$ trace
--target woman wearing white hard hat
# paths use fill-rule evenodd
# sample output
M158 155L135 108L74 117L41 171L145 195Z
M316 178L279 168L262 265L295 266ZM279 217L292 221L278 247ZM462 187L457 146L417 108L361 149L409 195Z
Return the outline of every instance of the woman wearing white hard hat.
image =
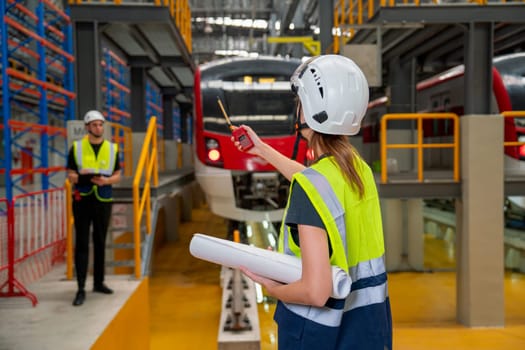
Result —
M350 59L337 55L325 55L312 58L299 66L291 79L292 88L298 97L297 132L308 141L308 154L311 164L307 167L286 157L261 141L251 128L244 126L254 146L246 151L266 159L291 181L289 201L283 219L279 240L279 251L302 258L302 278L296 282L284 284L256 275L246 269L242 271L255 281L263 285L269 294L279 299L274 318L278 325L278 349L392 349L392 324L384 257L384 241L378 193L373 175L369 167L350 143L347 135L358 134L368 103L368 84L360 68ZM353 282L350 294L344 299L331 298L332 284L331 265L336 265L348 272ZM236 141L236 146L242 151L242 146Z

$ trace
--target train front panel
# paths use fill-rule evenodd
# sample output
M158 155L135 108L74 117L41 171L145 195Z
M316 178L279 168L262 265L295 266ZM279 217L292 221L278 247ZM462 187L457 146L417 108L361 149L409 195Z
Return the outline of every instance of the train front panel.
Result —
M231 132L217 101L220 99L232 124L236 126L247 125L254 129L262 140L288 157L292 157L296 136L294 128L295 108L295 97L290 89L289 78L300 62L274 58L266 59L226 60L202 67L196 75L196 121L195 134L196 176L207 197L212 212L220 216L236 221L260 220L280 221L287 201L289 182L262 158L238 151L231 140ZM305 146L304 142L299 142L297 161L304 162Z

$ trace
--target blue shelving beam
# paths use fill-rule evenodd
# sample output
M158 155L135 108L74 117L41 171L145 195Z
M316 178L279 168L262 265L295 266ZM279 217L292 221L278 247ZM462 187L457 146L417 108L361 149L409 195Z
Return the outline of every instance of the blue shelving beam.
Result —
M52 187L61 187L63 183L57 184L50 181L56 174L63 174L67 150L66 121L74 119L74 81L73 70L74 62L72 36L72 27L69 15L69 8L62 9L49 0L32 1L28 0L2 0L0 4L0 23L1 37L0 41L2 89L2 141L3 145L2 172L4 176L5 196L9 202L13 199L14 191L24 193L37 190L46 190ZM31 182L34 174L39 174L41 181L41 188L23 186L25 182ZM24 160L29 160L29 164L24 164Z
M153 116L157 117L157 127L158 137L162 140L164 135L163 130L163 114L162 99L162 95L159 88L149 79L147 79L146 84L146 126L149 122L149 119Z

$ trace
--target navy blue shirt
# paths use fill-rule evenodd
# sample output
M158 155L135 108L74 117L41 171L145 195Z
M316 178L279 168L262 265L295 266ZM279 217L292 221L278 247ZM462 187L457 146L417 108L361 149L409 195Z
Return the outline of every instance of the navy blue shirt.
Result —
M297 246L300 246L298 230L297 225L305 225L319 227L326 230L324 223L304 190L299 183L294 182L291 191L290 203L285 220L285 224L289 226L291 235L293 240ZM329 238L328 240L329 248L329 257L332 253L332 250Z

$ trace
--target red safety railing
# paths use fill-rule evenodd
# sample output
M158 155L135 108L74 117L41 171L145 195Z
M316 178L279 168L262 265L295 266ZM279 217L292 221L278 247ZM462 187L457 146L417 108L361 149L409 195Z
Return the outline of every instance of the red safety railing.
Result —
M53 265L64 260L66 245L66 221L67 217L66 194L65 189L61 188L24 194L14 197L11 204L7 199L0 199L0 205L6 208L0 212L0 297L29 297L34 307L37 303L37 297L24 286L39 279L52 269Z

